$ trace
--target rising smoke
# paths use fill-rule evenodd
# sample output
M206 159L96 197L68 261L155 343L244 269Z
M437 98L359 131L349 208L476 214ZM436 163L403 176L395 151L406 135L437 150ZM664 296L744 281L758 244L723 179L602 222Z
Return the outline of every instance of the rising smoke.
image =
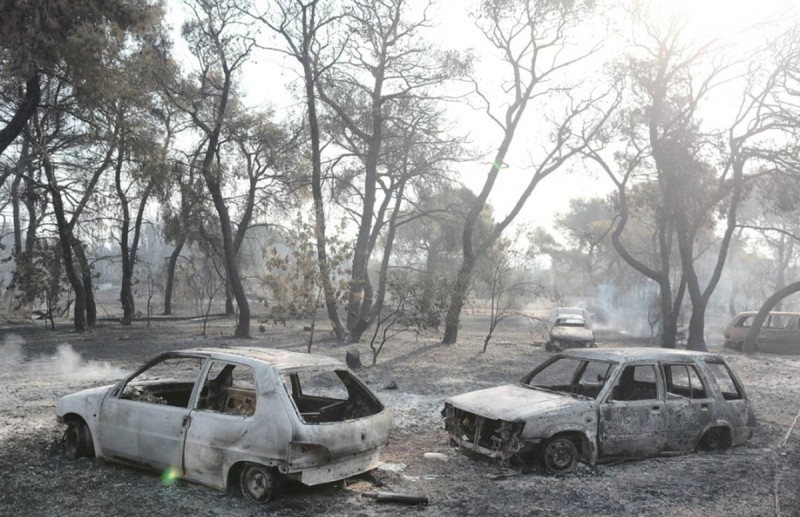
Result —
M91 361L86 361L67 343L58 345L54 355L38 355L27 358L24 349L25 341L20 335L10 334L3 337L3 343L0 347L0 376L11 376L17 374L34 374L40 376L57 376L68 377L78 380L111 380L120 378L125 375L125 371L111 365L107 362Z

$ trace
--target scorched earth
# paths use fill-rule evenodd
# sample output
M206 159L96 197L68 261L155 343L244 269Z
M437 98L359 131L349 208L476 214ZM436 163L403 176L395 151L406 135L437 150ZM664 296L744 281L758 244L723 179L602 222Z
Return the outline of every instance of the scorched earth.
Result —
M368 365L356 372L393 412L394 427L379 470L341 483L310 487L290 483L284 497L266 507L274 515L565 515L787 516L800 515L800 431L796 425L800 404L800 358L762 354L747 356L727 349L722 351L745 385L756 412L759 427L747 445L720 452L702 452L589 466L582 464L568 477L552 477L539 466L504 469L488 460L450 448L440 412L444 398L460 393L515 381L549 356L524 323L509 324L482 355L484 324L477 316L467 317L458 345L441 345L437 335L405 336L388 343L374 367ZM163 483L159 474L96 460L68 460L63 452L63 427L56 422L54 410L58 397L85 388L110 383L161 351L202 346L235 345L231 320L216 320L207 338L200 336L197 321L156 321L148 328L142 322L126 328L108 320L86 334L71 333L66 322L52 332L36 325L3 325L0 334L0 515L263 515L265 508L244 500L236 491L221 492L187 482ZM298 327L276 327L257 334L244 344L304 352L307 335ZM375 490L428 496L428 506L404 506L380 503L361 495ZM322 337L312 351L342 360L352 345L339 345ZM643 344L611 331L598 332L599 347ZM370 353L367 343L358 346L365 364ZM713 351L720 349L721 339L708 338Z

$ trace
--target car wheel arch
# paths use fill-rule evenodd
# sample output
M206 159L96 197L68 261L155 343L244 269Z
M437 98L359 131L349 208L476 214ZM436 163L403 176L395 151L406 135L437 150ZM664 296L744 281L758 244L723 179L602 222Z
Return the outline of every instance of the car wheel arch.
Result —
M233 462L226 468L224 480L225 482L225 488L236 488L239 482L239 478L242 468L250 464L255 464L264 466L270 468L275 468L279 473L284 474L281 462L274 460L266 460L263 458L240 458Z
M559 428L553 429L545 435L541 441L543 443L554 438L563 436L572 438L575 442L578 448L579 458L594 464L596 460L596 446L594 441L586 430L576 428L569 427L565 428Z
M733 444L734 430L730 423L723 420L718 420L710 423L704 428L702 433L700 433L693 450L704 449L703 444L704 438L706 437L708 432L714 429L723 429L725 433L724 439L726 442L722 448L730 448Z
M75 425L80 426L77 430L79 434L88 433L86 438L81 437L77 440L82 441L88 438L88 443L77 446L86 448L84 452L76 455L75 457L84 456L91 458L95 457L99 457L97 443L96 434L85 418L81 415L77 413L69 412L60 417L60 421L67 425L64 437L67 449L69 449L69 434Z

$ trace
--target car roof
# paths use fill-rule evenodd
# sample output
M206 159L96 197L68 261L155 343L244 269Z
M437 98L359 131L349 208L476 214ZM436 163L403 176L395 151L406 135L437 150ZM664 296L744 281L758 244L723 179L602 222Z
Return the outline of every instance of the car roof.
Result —
M796 316L800 315L800 312L771 311L770 310L769 315L788 316ZM758 314L758 311L745 311L737 314L733 319L739 318L745 316L753 316Z
M698 358L707 359L721 359L719 355L714 353L649 347L619 347L615 348L571 349L563 352L559 355L566 357L581 359L590 359L617 362L621 363L626 362L631 362L643 360L690 360Z
M583 308L579 307L557 307L551 310L551 312L565 313L575 312L573 313L583 313L587 312L587 310Z
M214 359L227 360L234 360L243 358L262 362L270 365L280 371L325 367L344 367L343 363L335 359L323 355L300 353L283 350L268 348L244 347L203 347L189 349L177 350L169 353L179 353L206 355Z

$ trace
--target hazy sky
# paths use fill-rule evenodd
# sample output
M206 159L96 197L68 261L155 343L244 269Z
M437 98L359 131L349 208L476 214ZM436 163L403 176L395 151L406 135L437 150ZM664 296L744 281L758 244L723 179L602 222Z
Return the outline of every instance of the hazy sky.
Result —
M663 12L665 20L672 12L686 13L699 38L718 37L729 41L731 48L753 46L774 31L774 27L762 27L756 30L744 30L755 22L775 19L775 13L781 13L782 22L796 20L797 8L794 0L644 0ZM538 225L550 226L554 215L567 209L570 198L603 195L612 189L610 181L598 172L587 171L580 162L573 161L568 170L559 171L541 183L518 218L517 225L533 226ZM485 50L482 34L477 30L469 13L476 6L476 1L454 0L438 0L430 12L436 26L429 35L445 48L475 49L480 61L476 70L481 80L490 82L504 74L504 70ZM250 104L270 103L278 117L302 109L302 99L294 99L285 86L297 77L295 63L289 60L281 60L275 53L259 52L245 69L243 84ZM499 133L483 113L473 110L463 103L451 108L453 123L470 137L473 149L487 152L486 157L473 163L458 165L458 179L474 190L481 188L492 155L499 144ZM517 136L490 201L500 217L530 176L525 168L536 155L536 135L534 126L529 126ZM581 80L591 84L603 61L624 55L631 40L631 30L621 13L612 11L608 13L609 32L599 23L574 36L577 41L600 37L606 42L602 57L575 70L576 75L585 75ZM179 40L179 16L176 4L171 4L175 38ZM525 117L535 126L537 111L530 108ZM619 9L625 2L605 0L605 4Z

